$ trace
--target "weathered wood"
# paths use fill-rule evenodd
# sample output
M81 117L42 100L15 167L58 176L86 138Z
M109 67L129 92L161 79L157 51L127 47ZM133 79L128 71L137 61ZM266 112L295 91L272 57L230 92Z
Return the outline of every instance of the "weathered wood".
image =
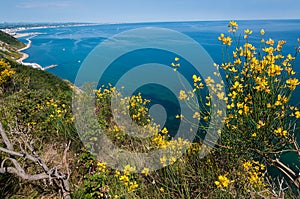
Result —
M43 160L38 156L33 148L30 143L26 140L21 138L17 140L21 146L21 141L26 147L27 151L21 147L21 151L16 151L13 146L4 129L0 121L0 134L7 148L0 147L0 151L11 156L6 158L1 162L0 173L8 173L13 174L23 179L23 180L34 181L45 179L49 179L51 185L53 180L58 180L60 183L60 188L62 195L63 199L71 199L70 193L69 172L68 170L68 176L59 171L60 166L56 166L51 169L47 166ZM27 174L16 158L16 157L31 160L34 164L38 164L42 168L43 172L38 174ZM63 159L62 160L62 164L68 169L68 165L66 156L70 146L70 141L64 151ZM9 161L13 164L9 166L5 166L5 163Z

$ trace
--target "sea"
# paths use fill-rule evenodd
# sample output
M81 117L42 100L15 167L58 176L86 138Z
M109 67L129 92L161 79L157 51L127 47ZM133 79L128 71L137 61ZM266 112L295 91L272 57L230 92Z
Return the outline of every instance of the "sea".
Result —
M79 69L84 61L95 48L110 38L114 37L128 31L140 28L161 28L176 31L189 37L202 46L208 53L215 63L220 64L224 61L222 46L218 38L221 33L232 36L228 31L228 21L186 21L184 22L170 22L136 23L98 24L94 24L82 26L64 26L52 28L47 28L27 30L20 31L19 33L40 33L31 39L32 43L30 48L24 51L24 52L30 55L24 62L38 63L43 67L49 66L54 64L58 66L46 70L48 72L74 83ZM271 38L275 40L286 40L287 42L283 49L283 54L295 54L295 47L299 44L296 39L300 38L300 20L238 20L239 28L235 35L243 37L243 30L248 29L253 31L249 41L259 48L261 38L260 31L263 27L265 31L264 39ZM125 59L121 59L119 65L106 73L107 79L104 78L103 84L114 81L122 76L122 68L125 64L131 66L140 65L144 63L155 62L167 65L171 62L176 55L172 53L158 51L156 52L145 49L145 52L129 55ZM294 93L292 100L294 104L298 104L300 97L299 87ZM298 72L298 78L300 78L300 57L295 62L295 71ZM27 36L19 39L27 44ZM150 56L156 59L149 60ZM190 71L190 77L192 72Z
M222 32L228 36L228 21L186 21L184 22L170 22L136 23L96 24L81 26L65 26L53 28L46 28L20 31L20 33L40 32L35 37L31 38L32 44L30 48L24 51L30 56L23 62L37 63L44 67L54 64L58 66L49 69L46 71L74 83L79 69L92 51L108 39L128 31L140 28L162 28L178 32L191 38L203 47L211 57L215 63L220 64L224 61L222 46L218 38ZM237 37L241 36L241 40L243 40L243 30L248 29L254 31L250 37L250 42L259 47L261 38L260 31L263 27L265 31L264 39L271 38L275 40L286 40L287 42L283 49L283 54L295 54L295 48L298 44L297 39L300 38L300 20L238 20L239 28L237 33ZM120 78L123 72L122 67L123 64L135 66L139 64L147 63L155 61L162 64L169 65L176 55L171 53L158 51L152 53L150 49L145 49L145 53L138 53L143 56L129 55L125 59L121 59L122 63L110 70L106 82ZM293 104L299 105L300 91L298 87L294 93L291 100ZM297 77L300 78L300 57L295 62L294 70L298 73ZM167 115L170 122L174 120L175 111ZM147 51L151 57L155 57L155 60L147 60ZM27 36L20 39L25 43L27 42ZM165 98L171 98L173 94L166 94ZM163 103L168 106L169 102ZM173 106L170 106L171 111Z

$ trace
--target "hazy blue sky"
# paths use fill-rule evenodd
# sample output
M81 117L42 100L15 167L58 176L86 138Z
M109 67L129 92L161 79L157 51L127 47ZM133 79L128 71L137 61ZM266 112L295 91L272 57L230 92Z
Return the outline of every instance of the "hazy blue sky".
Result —
M72 22L131 22L154 21L175 21L198 20L243 19L300 19L300 0L208 0L0 0L0 22Z

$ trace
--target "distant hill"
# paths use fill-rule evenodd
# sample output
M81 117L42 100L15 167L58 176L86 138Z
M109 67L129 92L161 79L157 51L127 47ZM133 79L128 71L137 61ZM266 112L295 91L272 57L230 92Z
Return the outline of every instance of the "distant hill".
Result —
M7 44L16 48L20 48L24 47L24 44L12 36L0 30L0 41L5 42Z
M5 58L11 60L15 60L21 57L21 53L18 52L18 49L25 47L25 44L21 42L12 36L0 30L0 58Z

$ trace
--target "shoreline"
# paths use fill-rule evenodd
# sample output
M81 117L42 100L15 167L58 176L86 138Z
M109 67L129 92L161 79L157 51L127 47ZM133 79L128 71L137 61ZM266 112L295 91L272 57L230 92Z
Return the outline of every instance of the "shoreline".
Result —
M30 48L32 43L31 39L36 36L38 35L34 35L28 38L25 39L28 41L28 42L25 47L21 48L22 49L18 49L18 52L22 54L22 57L15 61L18 63L23 65L32 67L33 68L39 69L44 71L45 70L56 67L57 66L58 66L57 64L53 64L49 66L43 67L39 64L38 63L22 62L30 56L26 53L22 52L23 51Z
M22 63L23 61L24 60L28 58L29 56L29 55L23 52L21 52L31 47L31 45L32 41L29 39L34 38L32 37L30 38L25 39L28 41L28 42L25 47L24 47L20 49L18 49L18 53L19 51L22 55L22 57L17 60L18 63Z
M97 23L79 23L77 24L65 24L47 25L40 25L25 27L20 25L19 27L5 28L0 29L1 30L7 33L16 38L24 37L32 35L43 34L38 32L26 33L17 33L21 31L32 30L36 30L50 28L68 27L77 27L86 26L101 25Z

